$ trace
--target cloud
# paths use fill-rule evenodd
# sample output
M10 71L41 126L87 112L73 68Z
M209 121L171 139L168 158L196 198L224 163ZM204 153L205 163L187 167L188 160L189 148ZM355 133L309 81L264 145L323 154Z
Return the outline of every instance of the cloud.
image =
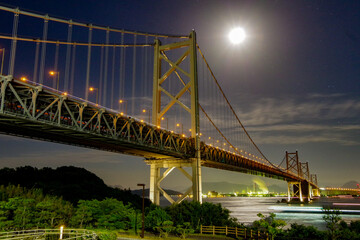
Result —
M56 164L64 165L85 164L94 163L98 164L101 163L120 164L124 162L121 158L121 155L108 152L99 151L91 150L83 150L79 149L76 151L49 151L29 152L8 156L2 158L2 165L6 165L8 163L17 163L17 165L22 164L24 165L29 164L48 165L49 163L52 165L58 165Z
M316 122L323 123L327 121L340 120L355 118L359 119L360 111L360 101L352 100L335 101L331 99L322 101L315 101L317 100L300 102L294 99L284 100L266 98L268 99L262 99L252 104L250 110L246 111L241 109L237 111L241 119L246 126L253 126L286 123L302 123L307 122L312 123Z
M339 93L325 94L315 93L311 93L310 95L309 93L307 97L310 99L315 98L336 98L345 96L347 95L343 93Z

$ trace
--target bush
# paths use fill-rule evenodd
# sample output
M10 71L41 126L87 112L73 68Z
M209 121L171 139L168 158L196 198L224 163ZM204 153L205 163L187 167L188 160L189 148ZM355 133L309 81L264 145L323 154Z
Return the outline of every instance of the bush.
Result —
M180 225L184 225L185 221L190 223L190 228L198 231L200 229L200 225L204 225L209 226L209 225L222 226L230 226L232 227L239 226L236 219L230 217L230 211L223 207L219 204L205 203L201 204L198 202L189 202L185 201L179 204L174 204L165 209L170 216L175 226Z
M157 227L160 227L166 221L172 220L165 210L160 207L155 205L151 205L150 208L147 209L148 211L145 218L145 229L149 231L157 231Z

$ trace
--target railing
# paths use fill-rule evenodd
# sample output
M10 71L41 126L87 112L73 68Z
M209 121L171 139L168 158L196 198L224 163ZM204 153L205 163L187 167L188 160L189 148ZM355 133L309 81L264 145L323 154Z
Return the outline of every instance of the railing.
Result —
M200 229L200 233L202 234L223 235L229 236L227 235L233 236L237 238L248 239L252 239L267 240L271 239L269 235L269 233L261 231L255 231L251 229L234 227L226 227L228 226L223 227L215 226L202 226L201 224Z
M93 240L97 239L97 234L96 236L95 232L83 229L65 229L61 232L60 233L60 229L36 229L34 230L27 230L7 232L0 232L0 239L2 240L9 239L13 240L18 239L54 239L54 240L63 239L70 240L68 239L81 240Z

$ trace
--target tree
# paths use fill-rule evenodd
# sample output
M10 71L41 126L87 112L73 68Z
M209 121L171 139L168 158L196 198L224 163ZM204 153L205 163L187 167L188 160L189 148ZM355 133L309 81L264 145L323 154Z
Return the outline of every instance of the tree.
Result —
M339 226L339 222L343 219L339 216L341 212L337 209L324 208L323 211L324 214L323 219L325 220L327 229L328 229L330 237L333 240L337 238Z
M166 221L171 220L170 216L169 216L165 210L160 207L155 205L151 205L150 208L147 209L148 211L145 218L145 228L148 230L153 231L158 229L156 228L162 226L163 222Z
M270 235L272 239L274 239L276 235L282 232L282 228L286 225L286 222L283 220L279 220L275 219L276 215L277 214L272 213L271 212L269 216L264 216L263 214L259 213L256 215L261 218L260 219L253 222L253 228L256 228L254 229L259 230L269 232Z
M179 204L174 204L165 209L170 216L175 225L182 225L186 222L190 222L191 228L195 230L199 230L201 225L231 226L235 227L239 225L236 219L230 217L230 212L228 209L224 208L219 204L205 203L201 204L198 202L190 202L184 201Z
M183 239L185 239L189 234L194 232L194 230L190 228L190 223L185 221L183 225L177 225L176 227L176 231L180 236Z
M276 235L283 238L280 239L319 239L317 240L325 239L326 235L323 231L319 231L319 230L312 226L308 226L300 225L296 223L290 225L292 226L284 232L283 233L279 233Z
M173 223L172 221L164 221L161 226L157 227L157 228L160 233L160 238L162 238L167 239L169 234L175 230L175 226L174 228Z

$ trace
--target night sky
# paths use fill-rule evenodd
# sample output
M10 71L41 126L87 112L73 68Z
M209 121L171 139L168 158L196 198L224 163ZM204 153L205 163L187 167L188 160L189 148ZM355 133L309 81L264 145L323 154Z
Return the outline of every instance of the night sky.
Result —
M249 133L267 157L275 164L279 164L287 151L299 151L300 161L309 163L311 173L316 173L320 186L340 186L351 179L360 182L359 172L360 135L360 1L279 1L175 0L171 1L105 0L101 1L89 0L64 1L44 0L31 1L23 0L0 1L21 8L60 17L137 31L187 35L192 29L196 30L198 43L205 55L223 89ZM54 167L66 165L72 165L86 168L104 179L107 184L135 188L137 183L143 182L148 185L150 169L141 158L1 135L0 140L0 167L15 167L27 165L39 167ZM223 181L249 184L254 176L212 169L203 168L203 182ZM243 27L249 36L243 44L235 46L230 43L227 36L230 30L238 26ZM165 186L183 190L179 181L188 181L176 174L165 182ZM286 184L279 181L266 179L267 183Z

